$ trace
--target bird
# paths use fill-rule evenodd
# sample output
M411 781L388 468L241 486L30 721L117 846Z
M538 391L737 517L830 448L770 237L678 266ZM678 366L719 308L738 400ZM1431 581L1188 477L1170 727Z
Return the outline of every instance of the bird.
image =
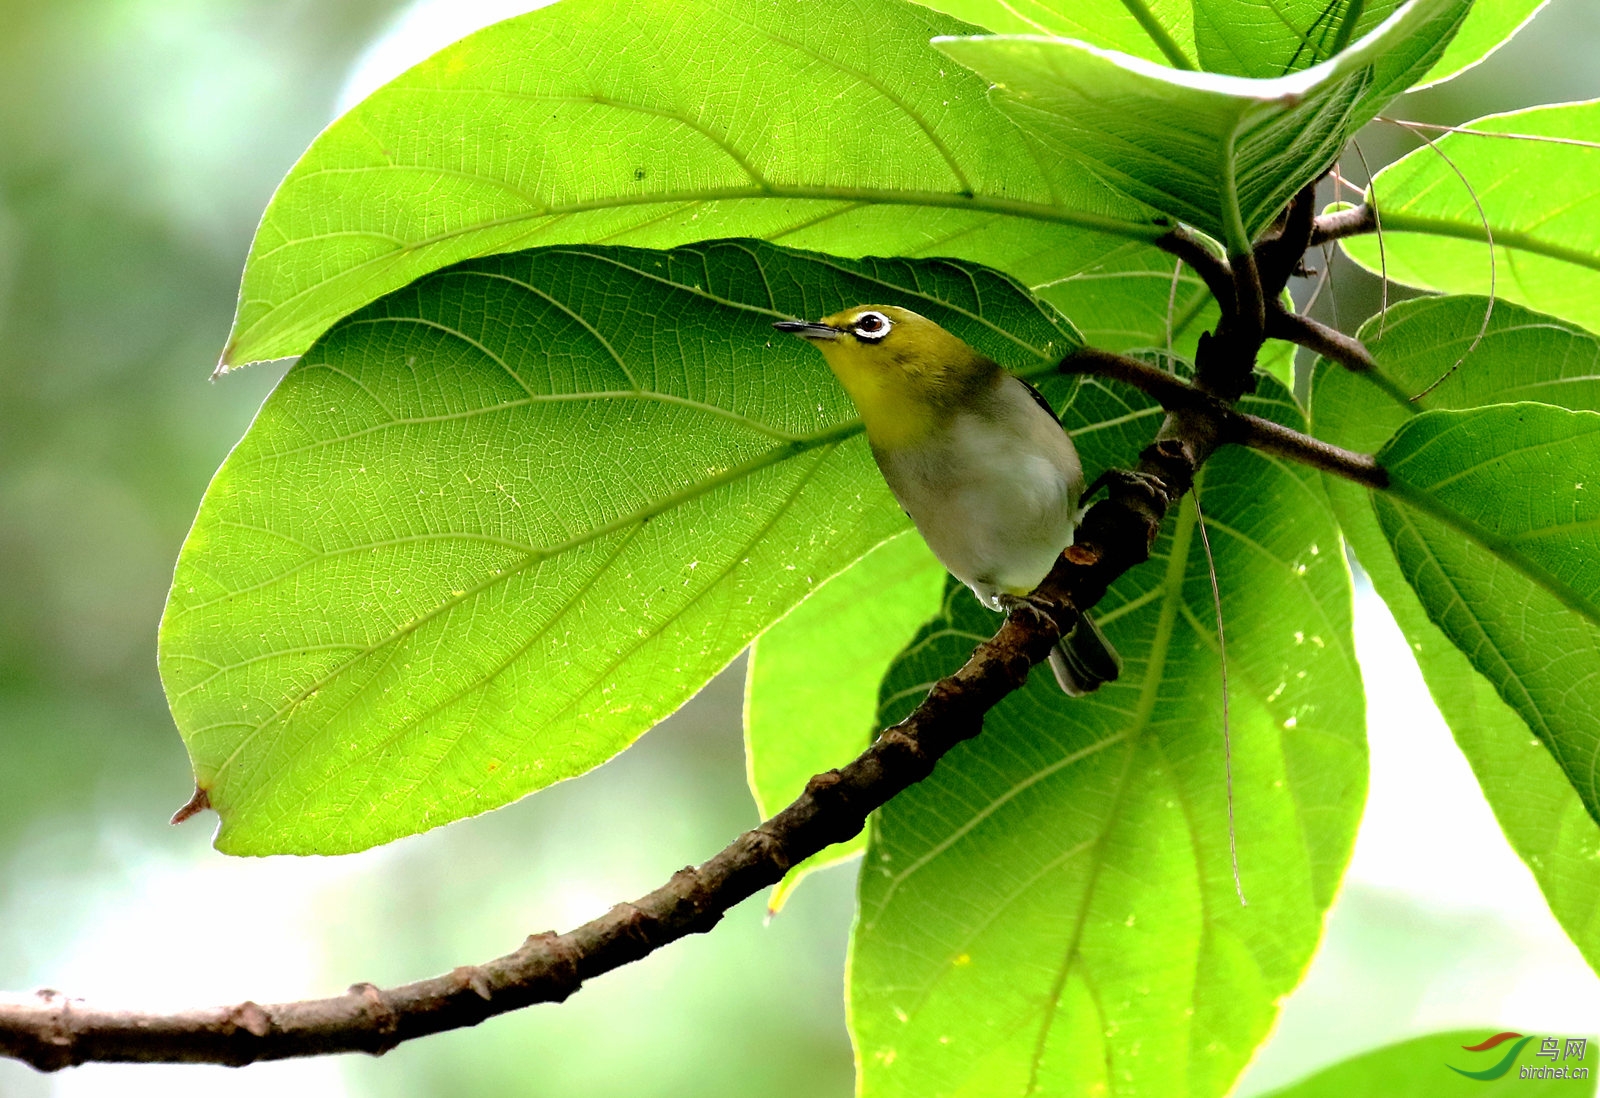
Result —
M942 565L987 607L1011 613L1022 607L1072 542L1086 483L1075 445L1040 392L933 321L906 308L865 303L816 321L783 320L772 326L815 345L857 409L874 459L891 491ZM1058 684L1069 696L1082 696L1119 677L1120 658L1087 614L1059 641L1048 658Z

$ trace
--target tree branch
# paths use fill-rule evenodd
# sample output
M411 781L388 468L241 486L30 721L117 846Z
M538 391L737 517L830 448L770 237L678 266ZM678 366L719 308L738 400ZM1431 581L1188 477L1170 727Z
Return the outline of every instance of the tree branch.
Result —
M1309 245L1314 229L1315 182L1308 184L1300 191L1287 209L1280 232L1258 244L1256 248L1256 258L1262 281L1263 294L1268 299L1275 299L1281 294L1296 271Z
M1187 227L1180 225L1155 240L1154 245L1182 260L1198 273L1225 313L1232 311L1234 298L1234 278L1227 262L1209 250L1202 239Z
M1230 256L1230 266L1234 275L1234 289L1238 306L1231 325L1225 324L1218 332L1231 328L1234 339L1240 342L1242 350L1248 350L1248 365L1253 371L1256 355L1265 336L1266 300L1261 274L1254 253L1248 252ZM1239 363L1246 361L1241 353Z
M1058 367L1063 374L1092 375L1117 381L1145 392L1169 411L1198 412L1216 421L1220 443L1248 446L1379 490L1388 487L1388 475L1371 455L1346 450L1264 418L1240 412L1219 399L1188 384L1175 375L1131 357L1086 347L1063 360Z
M1389 475L1372 455L1346 450L1264 418L1242 413L1235 413L1227 441L1269 453L1340 477L1373 489L1383 490L1389 487Z
M1379 227L1375 209L1371 205L1364 203L1359 205L1316 218L1309 242L1309 246L1316 246L1347 237L1374 232Z
M1266 331L1269 337L1285 340L1307 348L1358 373L1374 373L1378 365L1360 341L1305 316L1276 307L1270 310L1267 318Z

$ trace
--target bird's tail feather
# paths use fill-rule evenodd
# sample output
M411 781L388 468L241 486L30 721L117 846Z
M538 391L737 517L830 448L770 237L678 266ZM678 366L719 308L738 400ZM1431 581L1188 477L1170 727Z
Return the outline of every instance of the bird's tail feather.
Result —
M1079 697L1094 691L1103 684L1118 679L1122 661L1102 632L1088 615L1082 615L1077 625L1059 641L1048 657L1050 666L1062 690L1070 696Z

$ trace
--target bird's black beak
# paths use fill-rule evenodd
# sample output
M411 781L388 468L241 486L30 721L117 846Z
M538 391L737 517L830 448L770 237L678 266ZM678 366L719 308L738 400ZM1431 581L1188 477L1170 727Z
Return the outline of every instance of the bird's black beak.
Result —
M820 340L829 341L838 339L842 333L838 329L825 324L802 321L780 321L773 324L774 329L811 340Z

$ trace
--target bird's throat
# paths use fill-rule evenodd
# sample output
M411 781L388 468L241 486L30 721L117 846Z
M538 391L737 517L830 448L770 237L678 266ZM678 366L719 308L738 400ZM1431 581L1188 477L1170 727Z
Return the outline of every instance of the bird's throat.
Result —
M927 438L936 426L937 410L925 400L915 399L901 379L866 374L850 377L842 370L835 370L861 416L869 441L877 448L898 449L915 446Z

